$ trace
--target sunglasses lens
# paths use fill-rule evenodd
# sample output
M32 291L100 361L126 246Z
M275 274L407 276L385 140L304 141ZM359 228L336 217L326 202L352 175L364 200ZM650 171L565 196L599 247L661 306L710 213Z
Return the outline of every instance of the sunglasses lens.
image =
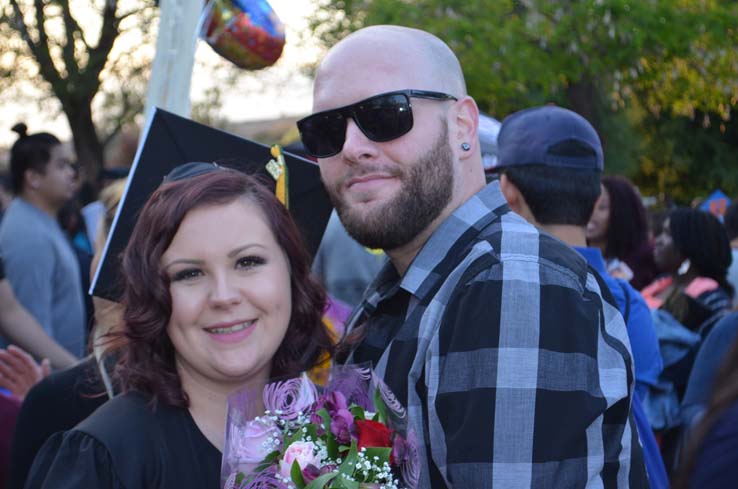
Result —
M345 139L346 125L346 120L340 112L336 111L316 114L298 122L298 128L300 132L302 141L307 152L314 157L323 158L333 156L341 151Z
M353 113L358 126L368 138L376 142L383 142L395 139L405 134L411 130L413 125L413 118L409 100L405 94L389 94L373 97L355 105Z

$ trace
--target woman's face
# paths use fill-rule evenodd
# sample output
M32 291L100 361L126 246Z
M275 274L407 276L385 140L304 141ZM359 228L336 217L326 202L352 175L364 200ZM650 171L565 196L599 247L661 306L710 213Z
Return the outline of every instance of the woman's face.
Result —
M603 185L600 197L595 205L593 213L587 225L586 232L586 237L589 242L596 243L604 242L606 240L610 216L610 199L609 194Z
M286 256L273 235L260 208L246 199L239 199L229 204L192 209L184 218L169 247L162 256L162 265L171 282L172 311L167 332L174 346L178 370L185 386L202 383L241 384L252 381L265 380L269 377L272 360L286 333L291 313L291 294L289 264Z
M673 241L670 229L670 221L668 217L664 222L661 233L655 238L654 247L654 260L657 266L662 272L675 273L685 258L677 249Z

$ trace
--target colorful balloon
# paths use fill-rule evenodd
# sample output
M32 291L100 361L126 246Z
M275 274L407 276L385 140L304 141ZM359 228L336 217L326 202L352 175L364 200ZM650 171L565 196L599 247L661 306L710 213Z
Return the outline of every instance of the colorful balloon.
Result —
M202 36L215 52L242 68L250 70L257 70L273 65L281 55L285 42L284 26L266 0L212 0L206 8Z

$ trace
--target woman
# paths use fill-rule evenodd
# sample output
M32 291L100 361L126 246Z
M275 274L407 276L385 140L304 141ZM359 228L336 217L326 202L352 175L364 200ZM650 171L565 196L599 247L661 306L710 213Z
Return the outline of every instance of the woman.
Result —
M672 452L678 441L678 429L682 422L679 411L696 354L702 342L717 321L731 309L733 289L725 277L731 261L731 253L726 232L721 223L711 214L696 209L682 208L671 211L663 223L662 231L655 240L654 255L657 265L667 274L640 291L653 312L653 316L664 366L657 387L652 388L646 403L649 419L654 429L663 433L662 450L667 460L673 458Z
M611 275L628 280L633 287L639 290L652 281L658 272L653 259L653 247L650 242L647 215L637 188L627 178L620 176L604 176L602 180L602 192L587 226L587 240L590 247L599 247L608 264L608 271Z
M667 311L681 324L693 331L711 323L706 322L729 310L732 304L733 288L727 280L727 271L732 260L730 247L726 232L722 224L711 214L695 209L681 208L670 212L664 222L662 230L655 240L654 258L658 267L667 275L655 281L641 291L651 309L661 309Z
M225 423L227 394L239 388L261 386L272 376L293 376L315 365L333 347L320 318L326 301L323 290L309 275L309 257L286 209L256 179L235 171L215 167L206 173L165 183L153 194L141 212L123 258L124 282L124 345L120 347L116 376L123 394L112 399L72 431L52 436L36 459L26 487L191 488L218 488Z

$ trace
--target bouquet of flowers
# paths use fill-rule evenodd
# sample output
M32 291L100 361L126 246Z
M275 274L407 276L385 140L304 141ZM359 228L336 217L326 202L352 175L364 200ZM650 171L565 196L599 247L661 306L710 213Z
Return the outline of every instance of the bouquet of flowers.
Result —
M229 396L228 416L221 478L224 489L305 489L416 488L419 474L417 444L413 432L408 432L406 413L387 386L368 367L349 366L332 368L328 387L318 387L305 375L287 380L271 382L259 394L246 390Z

